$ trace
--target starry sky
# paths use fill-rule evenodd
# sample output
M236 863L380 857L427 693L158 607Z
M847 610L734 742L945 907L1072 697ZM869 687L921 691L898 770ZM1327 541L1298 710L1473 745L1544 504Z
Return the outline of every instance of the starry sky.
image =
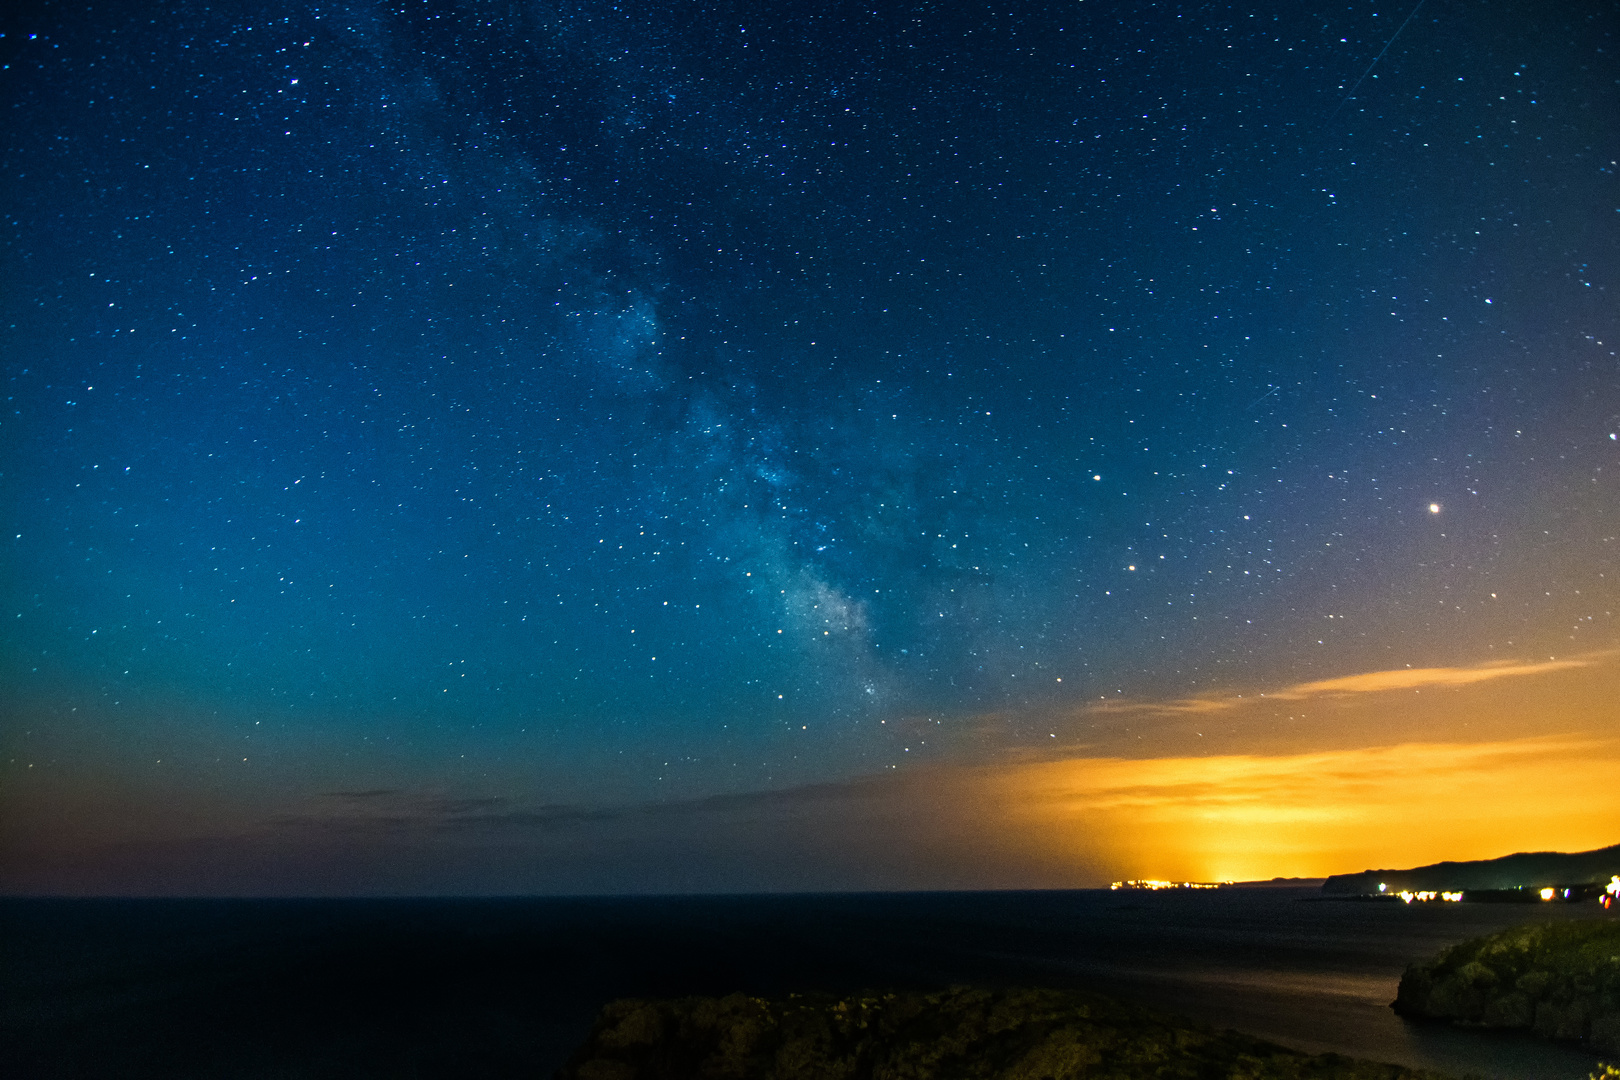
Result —
M1212 791L1273 807L1310 801L1287 778L1340 776L1344 806L1417 777L1476 776L1463 801L1504 783L1620 766L1620 302L1620 16L1602 0L1279 3L525 3L357 0L342 5L38 4L2 16L0 540L0 886L12 891L435 892L1094 884L1126 870L1213 876L1356 870L1333 860L1496 855L1502 845L1609 844L1574 803L1527 831L1418 834L1341 815L1366 843L1253 825L1239 860L1188 847L1185 815Z

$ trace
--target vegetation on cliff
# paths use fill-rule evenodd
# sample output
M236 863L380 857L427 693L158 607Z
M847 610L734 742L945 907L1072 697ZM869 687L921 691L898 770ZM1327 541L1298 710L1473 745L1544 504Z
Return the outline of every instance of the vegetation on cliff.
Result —
M1099 996L1043 989L993 991L958 988L938 993L886 993L844 998L796 996L774 1001L744 996L618 1001L606 1006L586 1044L559 1074L561 1080L1083 1080L1439 1080L1436 1074L1330 1055L1306 1055L1233 1032L1220 1033Z
M1459 944L1426 963L1412 964L1403 975L1394 1009L1404 1017L1437 1019L1494 1028L1529 1030L1546 1037L1581 1041L1600 1051L1620 1051L1620 919L1600 919L1525 925Z

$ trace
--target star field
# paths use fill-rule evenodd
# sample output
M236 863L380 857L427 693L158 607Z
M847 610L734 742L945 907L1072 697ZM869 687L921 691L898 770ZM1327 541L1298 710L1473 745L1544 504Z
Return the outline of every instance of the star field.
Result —
M993 728L999 746L1055 739L1049 719L1105 702L1614 648L1620 587L1616 17L1608 4L1430 3L1417 13L1372 2L1244 7L1135 4L712 5L410 2L261 10L230 6L40 5L4 16L3 498L3 783L94 760L105 785L153 785L267 806L279 791L409 786L571 804L716 796L891 772L954 754Z

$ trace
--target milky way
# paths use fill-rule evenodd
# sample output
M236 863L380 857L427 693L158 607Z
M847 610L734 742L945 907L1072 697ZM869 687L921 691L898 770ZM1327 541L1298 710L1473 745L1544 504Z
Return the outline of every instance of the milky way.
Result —
M571 805L701 797L902 771L993 735L999 747L1053 739L1051 719L1109 700L1163 699L1378 671L1588 653L1615 646L1620 456L1616 26L1609 4L1427 4L1392 42L1406 6L924 5L919 6L412 3L262 13L200 5L44 7L4 17L4 524L2 781L24 802L119 789L267 808L289 792L416 789Z

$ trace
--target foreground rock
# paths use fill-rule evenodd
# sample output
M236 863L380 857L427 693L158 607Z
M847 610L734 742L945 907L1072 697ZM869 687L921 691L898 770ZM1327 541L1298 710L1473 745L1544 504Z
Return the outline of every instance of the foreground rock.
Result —
M586 1044L559 1074L559 1080L966 1080L1105 1080L1226 1080L1439 1080L1437 1074L1329 1055L1305 1055L1233 1032L1220 1033L1102 997L1044 989L997 991L958 988L935 994L893 993L846 998L796 996L777 1002L742 996L654 1001L625 999L606 1006Z
M1527 925L1459 944L1430 962L1411 965L1403 975L1394 1008L1403 1017L1446 1020L1492 1028L1528 1030L1545 1037L1579 1041L1600 1052L1620 1052L1620 919L1601 919Z

